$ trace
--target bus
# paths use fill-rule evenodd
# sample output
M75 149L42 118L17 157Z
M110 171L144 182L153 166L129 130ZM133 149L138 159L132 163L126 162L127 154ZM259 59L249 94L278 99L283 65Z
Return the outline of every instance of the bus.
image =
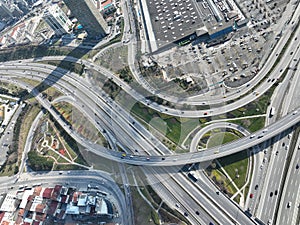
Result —
M198 179L194 176L194 173L190 172L189 171L188 176L193 182L197 182Z

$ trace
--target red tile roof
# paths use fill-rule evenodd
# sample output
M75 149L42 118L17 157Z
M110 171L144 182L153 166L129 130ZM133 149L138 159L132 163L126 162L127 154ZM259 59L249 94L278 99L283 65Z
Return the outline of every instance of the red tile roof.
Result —
M58 196L59 195L62 188L62 186L60 185L56 185L54 188L53 193L52 191L51 199L56 200Z
M66 203L67 197L68 196L62 196L61 201L61 202Z
M61 210L59 214L55 216L59 219L62 219L65 214L65 211L63 210Z
M44 198L50 199L53 189L54 188L46 188L43 193L42 196Z
M41 186L38 186L34 188L34 192L38 197L40 195L42 188Z
M22 217L20 216L18 216L15 222L15 225L20 225L22 222Z
M18 213L19 216L23 216L24 214L24 209L20 209ZM1 218L0 220L1 222Z
M46 208L46 205L44 204L38 204L36 207L35 212L38 212L43 213L45 208Z
M1 212L0 215L0 223L3 218L5 214L5 212Z
M78 195L82 193L79 192L74 192L72 202L77 203L78 201Z
M9 222L7 221L2 221L1 225L9 225Z
M48 214L53 215L57 207L58 203L59 202L53 201L51 201L50 207L48 211Z
M108 0L100 4L104 7L107 6L107 5L112 4L112 0Z

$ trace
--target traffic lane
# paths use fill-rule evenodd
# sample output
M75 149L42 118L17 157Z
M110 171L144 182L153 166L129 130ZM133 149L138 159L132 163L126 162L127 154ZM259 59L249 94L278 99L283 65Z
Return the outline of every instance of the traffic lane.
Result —
M209 222L214 221L213 217L214 213L208 213L200 208L198 203L196 203L194 198L191 198L187 192L188 188L184 188L173 180L170 175L160 171L158 173L157 168L148 167L143 169L146 171L147 177L151 185L155 189L157 185L162 189L164 189L164 192L159 192L162 196L166 195L171 195L174 200L170 202L170 207L182 213L183 214L188 212L187 219L191 220L192 224L209 224ZM199 215L196 215L194 211L198 209ZM164 186L160 187L162 183ZM189 201L186 200L189 199Z
M287 146L289 142L289 139L285 138L279 142L279 144L278 149L275 151L278 151L278 155L273 155L274 157L274 166L271 171L270 179L271 179L267 184L267 190L264 196L264 206L262 206L263 210L263 212L261 216L261 220L267 223L268 219L274 219L274 214L278 200L278 196L280 188L281 180L282 177L284 173L284 169L288 151L286 149L286 144ZM284 145L284 147L282 143L286 143Z
M182 164L186 164L186 160L195 160L194 162L198 161L199 156L195 156L195 154L201 155L205 154L208 155L208 158L201 157L205 159L203 160L206 161L217 157L218 156L220 157L224 155L220 154L213 155L215 152L212 154L212 149L211 151L207 150L207 151L195 153L191 155L183 154L181 156L181 160L184 156L185 158L184 162L181 161ZM294 119L290 119L287 124L285 121L286 118L289 117L291 118L292 116L296 117L296 119L298 119L297 114L292 113L286 117L280 120L276 123L276 127L278 125L281 129L288 127L295 123L295 118ZM251 141L247 140L247 142L245 137L244 139L240 139L239 143L241 143L238 147L236 142L234 142L235 148L232 148L228 149L229 153L233 153L230 151L237 151L239 146L240 147L244 148L243 149L251 147ZM266 136L270 136L270 133L275 132L273 131L278 132L280 129L276 128L274 128L274 123L273 126L268 127L270 128L270 129L263 137L258 140L259 139L254 139L256 143L257 144L261 142L265 139L267 139ZM161 165L171 165L178 164L179 161L173 162L175 161L167 162L169 160L165 160L164 163L160 162ZM136 160L131 160L131 162L124 160L124 161L129 163L132 164L136 164ZM146 165L147 164L155 165L157 164L152 162L154 161L149 162L149 159L148 162L142 164ZM232 145L232 143L219 147L221 148L214 149L218 150L224 147L224 146L227 147ZM172 157L170 156L169 155L168 159ZM221 151L226 151L226 149ZM240 142L244 141L243 143ZM141 162L138 163L141 164Z
M300 177L299 160L295 160L295 161L291 167L291 175L286 183L287 185L288 183L287 189L283 197L282 198L283 202L282 207L282 212L283 216L278 217L278 223L276 224L282 224L286 222L287 220L287 224L295 224L299 207L300 205L300 195L299 191L300 183ZM299 159L300 157L300 151L296 149L297 153L295 159ZM290 201L290 207L287 206Z

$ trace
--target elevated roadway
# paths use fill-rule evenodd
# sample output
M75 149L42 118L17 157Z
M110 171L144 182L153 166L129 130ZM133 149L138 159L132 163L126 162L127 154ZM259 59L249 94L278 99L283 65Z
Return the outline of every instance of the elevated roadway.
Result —
M67 132L81 144L87 148L91 151L93 150L91 147L91 143L85 143L79 138L66 126L62 122L59 116L54 113L51 109L50 105L46 100L42 99L41 98L39 94L38 96L35 92L36 97L42 104L46 109L50 111L51 114L52 112L54 117L62 126ZM243 224L254 224L254 222L250 220L249 219L242 211L239 211L241 215L239 217L238 221L244 221ZM223 214L219 214L221 215L217 215L217 221L226 221L226 217L223 216ZM191 211L190 207L186 206L190 216L189 217L188 219L192 218L192 213L193 215L197 214L193 211ZM184 186L184 190L188 190L187 185L188 184L183 184ZM178 186L174 186L175 190L170 193L176 193L177 187ZM194 224L198 224L200 220L192 220L196 223L192 223ZM192 200L189 200L189 204L193 204L194 200L190 199ZM110 152L113 156L116 152L110 151ZM9 81L13 83L12 77L11 77ZM210 211L208 212L212 215L214 215L214 213ZM185 198L185 199L189 199L188 194ZM84 106L85 110L87 110L87 106ZM118 158L120 161L124 161L122 159ZM66 87L65 83L62 87ZM27 85L27 89L31 87ZM26 84L23 84L24 87L26 87ZM194 203L197 205L200 203ZM160 181L161 178L157 179ZM131 159L128 156L129 160ZM16 76L16 72L14 76ZM117 153L119 156L121 155ZM214 221L213 219L210 221ZM76 97L78 94L77 92ZM168 190L171 191L172 189ZM178 199L178 195L177 198L175 199ZM15 82L17 82L16 79ZM94 114L94 109L93 112ZM156 176L158 175L153 175ZM228 223L231 224L233 223Z
M300 121L300 111L295 110L295 111L291 113L264 129L253 133L254 138L246 137L234 142L200 152L189 153L185 153L178 155L173 154L168 156L166 150L160 150L164 155L164 161L161 156L146 156L134 155L130 157L121 158L121 153L115 152L108 150L100 149L95 146L93 150L89 145L89 150L93 152L109 159L134 165L153 166L164 166L183 165L187 163L193 163L213 160L213 159L226 156L250 148L263 142L277 135L295 125ZM95 114L95 108L100 103L96 99L95 93L87 87L83 85L82 80L80 83L73 79L73 87L78 87L76 96L77 100L81 98L81 102L85 102L88 100L92 102L91 108L90 117L95 118L91 113ZM137 133L143 132L145 136L147 132L140 127L137 131L136 127L139 124L132 124L133 119L128 116L129 121L120 121L116 123L122 126L126 127L127 132L137 138L138 138ZM18 71L14 69L10 71L8 66L4 71L0 69L0 73L8 75L13 73L14 76L25 77L22 68ZM103 111L113 111L116 107L112 107L109 102L101 102ZM124 111L120 108L113 112L117 114L109 114L114 116L113 120L117 120L122 119L118 115L122 114L124 120ZM71 79L61 85L66 88ZM64 76L56 83L58 84L64 80L66 76ZM38 74L34 74L34 77L42 76L41 72ZM9 81L6 77L2 77L2 81ZM140 137L139 141L146 141L144 137ZM159 149L166 148L161 145L159 145ZM47 77L48 73L43 75ZM50 109L50 105L46 108Z

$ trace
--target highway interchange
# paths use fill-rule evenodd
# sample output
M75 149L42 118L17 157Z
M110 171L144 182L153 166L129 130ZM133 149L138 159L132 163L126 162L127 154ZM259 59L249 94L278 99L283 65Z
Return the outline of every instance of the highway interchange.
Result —
M295 106L284 111L281 119L268 121L270 125L262 130L254 133L255 137L247 136L233 143L206 150L202 152L195 152L178 155L172 153L163 145L137 121L104 93L98 93L83 79L74 74L57 69L53 66L37 63L43 60L51 59L73 61L78 59L63 57L46 57L42 59L32 59L2 63L0 68L1 80L17 84L33 93L39 102L48 110L67 132L83 146L93 152L112 160L129 164L145 166L143 169L149 182L161 195L164 200L175 208L175 204L180 202L181 206L177 210L183 214L186 213L186 218L193 224L208 224L212 221L217 224L256 224L253 218L249 218L244 212L223 194L217 195L217 190L204 175L195 183L191 182L185 174L178 173L178 167L174 165L183 165L187 163L205 162L243 150L253 148L261 144L264 145L272 138L279 139L273 146L269 167L273 169L274 164L279 165L280 159L287 157L287 151L279 150L278 156L274 153L276 148L282 148L282 142L289 146L290 138L282 136L300 122L300 111L298 103L284 102L283 107L291 105ZM285 33L273 50L269 63L261 69L259 74L251 83L251 87L244 86L239 93L235 92L227 96L226 101L235 99L242 95L246 96L232 103L223 105L218 108L212 105L219 103L224 103L224 99L217 98L213 99L202 99L198 96L196 100L187 100L189 104L209 104L211 108L208 112L210 116L230 111L248 103L259 97L273 85L267 79L278 79L284 72L286 68L294 68L298 65L299 53L299 42L295 39L299 33L299 26L295 32L293 39L278 64L261 84L257 86L255 90L259 95L246 94L268 74L292 32L292 25L287 24ZM67 126L51 108L51 103L41 97L35 88L19 78L32 79L47 83L70 96L61 99L70 102L78 107L100 131L105 128L107 138L111 145L127 146L128 157L122 158L120 153L95 145L81 138ZM266 200L259 204L257 217L261 219L266 223L271 219L279 224L288 219L295 224L297 214L295 205L299 202L299 192L296 197L288 195L299 185L299 171L295 170L295 162L299 159L298 142L297 142L288 173L287 182L282 189L284 193L280 203L276 202L275 193L272 201ZM180 111L152 103L148 106L171 115L182 115L186 117L203 117L207 110L193 111ZM138 93L121 80L114 77L114 81L124 90L138 101L145 103L145 98ZM284 164L276 170L268 169L267 176L277 183L270 182L270 186L280 188L281 179L274 179L283 172ZM111 72L88 61L84 61L85 66L95 68L108 77L114 76ZM285 214L287 202L289 198L293 199L291 214ZM266 199L270 196L269 186L264 186L262 198ZM279 214L278 219L274 218L275 210L274 204L279 204ZM299 5L292 20L295 24L299 18ZM286 99L298 99L292 95L296 87L292 87L290 93ZM168 100L177 102L174 98L168 96ZM282 104L278 100L275 104ZM138 148L138 153L133 151ZM128 156L134 153L133 157Z

